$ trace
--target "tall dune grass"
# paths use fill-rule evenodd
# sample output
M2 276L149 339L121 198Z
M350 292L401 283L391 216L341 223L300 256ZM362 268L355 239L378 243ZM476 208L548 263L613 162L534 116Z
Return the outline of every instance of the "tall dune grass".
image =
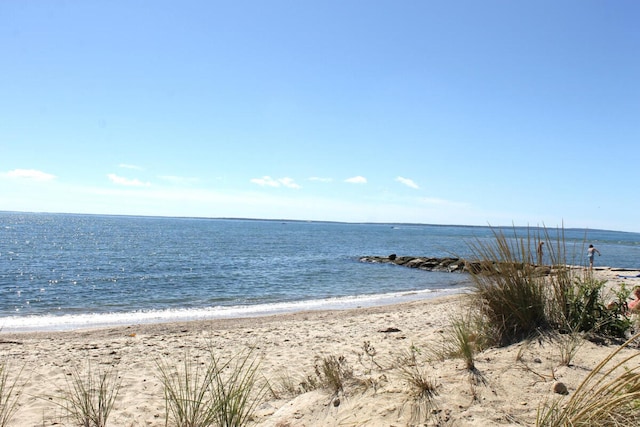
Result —
M536 423L537 427L592 426L599 426L606 427L638 425L638 421L640 414L640 352L634 349L623 355L622 352L629 349L629 345L640 338L640 334L637 334L611 353L597 365L581 383L568 400L564 398L558 399L539 410Z
M116 370L112 368L104 370L95 371L89 362L85 370L78 368L71 371L70 377L67 381L67 388L63 393L59 404L75 422L84 427L105 427L120 390L121 382Z
M505 345L522 340L542 330L548 329L552 323L549 314L547 285L543 276L538 273L534 266L534 252L532 248L535 243L530 233L526 238L521 238L514 234L514 238L508 239L501 230L494 230L494 243L487 243L479 240L470 245L475 258L470 259L474 266L471 270L475 286L474 298L489 330L488 335L493 337L497 345Z
M594 280L592 272L572 267L567 263L567 253L563 229L558 230L554 238L544 229L533 234L529 230L525 236L519 236L514 228L513 236L508 237L500 230L493 229L494 239L490 242L478 240L470 245L474 255L469 259L469 266L475 286L472 299L483 320L485 336L490 337L496 345L507 345L549 330L557 330L561 332L586 332L620 338L624 337L631 324L622 306L609 310L602 294L605 282ZM541 239L549 243L546 248L550 264L542 267L534 263L537 244Z
M250 351L235 355L229 360L223 363L210 348L208 361L202 364L195 364L186 353L182 368L173 367L162 361L157 363L159 377L164 387L166 419L166 425L181 427L204 427L208 426L237 427L246 425L264 395L265 386L258 385L258 374L259 362Z
M203 366L193 363L187 352L181 367L173 367L162 361L157 361L158 375L163 385L165 402L165 417L166 425L174 425L178 427L190 427L209 426L213 425L213 404L212 397L209 392L213 379L216 374L215 366L210 364Z

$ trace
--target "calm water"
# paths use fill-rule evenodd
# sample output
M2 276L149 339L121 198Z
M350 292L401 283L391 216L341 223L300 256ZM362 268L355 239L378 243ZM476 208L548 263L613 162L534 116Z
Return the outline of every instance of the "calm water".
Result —
M106 325L204 318L233 317L310 309L337 308L382 304L457 292L469 285L466 274L425 272L395 266L359 263L358 258L363 255L467 256L470 242L491 237L492 230L484 227L370 224L104 216L90 215L35 214L0 212L0 327L3 331L76 328ZM640 234L593 230L565 230L566 251L576 264L584 264L584 247L586 239L602 252L597 264L640 269Z

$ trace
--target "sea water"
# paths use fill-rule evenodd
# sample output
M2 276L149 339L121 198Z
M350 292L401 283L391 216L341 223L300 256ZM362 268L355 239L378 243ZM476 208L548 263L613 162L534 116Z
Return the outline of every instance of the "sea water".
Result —
M460 292L470 287L469 276L461 273L428 272L386 264L359 263L360 256L392 254L435 257L468 256L474 244L492 239L496 229L484 227L407 224L368 224L259 220L145 217L0 212L0 331L59 330L123 324L249 316L307 310L379 305ZM557 232L562 233L567 255L573 263L585 264L586 243L593 243L603 254L595 259L598 265L635 269L640 267L640 234L598 230L573 230L544 230L554 239ZM533 231L526 228L509 228L502 230L508 236L515 234L530 239Z

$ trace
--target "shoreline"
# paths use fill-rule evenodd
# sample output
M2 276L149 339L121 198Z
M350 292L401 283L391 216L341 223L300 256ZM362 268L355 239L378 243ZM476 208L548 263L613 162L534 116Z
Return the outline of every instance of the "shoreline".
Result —
M182 309L153 310L116 313L89 313L57 315L33 315L0 317L0 336L10 333L55 332L82 330L89 330L147 324L199 321L203 320L251 318L310 311L341 310L391 305L420 300L428 300L447 295L463 294L469 290L471 286L457 286L453 288L446 288L411 290L380 294L369 294L354 296L240 306L225 306ZM608 282L620 283L615 273L627 273L640 271L639 269L612 267L594 267L594 273L607 277ZM568 266L575 270L585 269L581 266ZM446 274L469 274L466 272L452 272Z
M348 425L381 427L409 425L413 405L409 386L394 364L415 349L423 373L436 383L438 394L433 400L441 420L455 426L534 424L539 405L558 396L551 391L556 380L565 383L571 394L589 372L613 349L587 341L582 344L570 366L560 365L560 343L543 339L484 351L476 358L476 368L481 377L470 376L462 360L427 361L428 350L444 340L452 319L464 312L464 295L450 295L436 298L388 305L334 310L303 311L269 316L145 324L68 331L4 333L0 335L0 351L12 374L22 367L25 381L15 418L9 426L34 427L73 425L56 402L74 370L115 368L121 381L121 389L108 425L161 427L165 425L163 389L157 370L158 362L180 367L187 360L203 362L211 349L223 362L249 349L260 359L259 379L268 381L271 390L256 411L254 427L300 427ZM337 404L331 392L323 390L289 393L284 386L286 378L294 386L314 374L318 361L331 356L343 359L363 386L346 384ZM615 283L640 284L640 278L617 278L618 270L595 269L596 277ZM365 351L367 345L375 351ZM639 274L639 270L625 270Z
M435 299L444 296L461 294L469 290L469 286L460 286L453 288L412 290L383 294L374 294L333 298L241 306L228 306L194 309L179 309L157 310L117 313L92 313L56 316L49 315L0 318L0 336L9 333L54 332L81 330L89 330L137 325L231 319L255 318L290 314L300 312L348 310L352 309L393 305L414 301Z

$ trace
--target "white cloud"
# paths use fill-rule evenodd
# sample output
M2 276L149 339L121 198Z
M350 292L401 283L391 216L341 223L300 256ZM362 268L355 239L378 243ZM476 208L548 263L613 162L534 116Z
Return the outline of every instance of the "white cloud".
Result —
M286 177L285 177L278 180L282 185L288 188L296 189L300 189L302 187L301 186L295 183L293 179Z
M419 189L419 186L412 180L408 178L404 178L404 177L399 176L394 180L396 181L411 188L415 189Z
M249 181L253 183L261 186L278 187L280 185L277 180L275 180L269 176L265 176L261 178L254 178Z
M367 183L367 179L365 177L359 176L354 176L356 177L352 177L345 180L345 182L349 183L360 184L365 184Z
M291 178L286 177L282 178L275 179L269 176L264 176L261 178L254 178L249 181L253 183L261 186L276 187L284 186L285 187L295 189L299 189L302 187L294 182L296 181Z
M3 175L9 178L14 179L21 179L37 181L42 182L55 180L56 176L41 171L30 169L17 169L4 173Z
M109 180L116 184L124 186L135 187L149 187L152 185L148 182L143 182L137 179L131 179L123 177L113 174L107 174Z

